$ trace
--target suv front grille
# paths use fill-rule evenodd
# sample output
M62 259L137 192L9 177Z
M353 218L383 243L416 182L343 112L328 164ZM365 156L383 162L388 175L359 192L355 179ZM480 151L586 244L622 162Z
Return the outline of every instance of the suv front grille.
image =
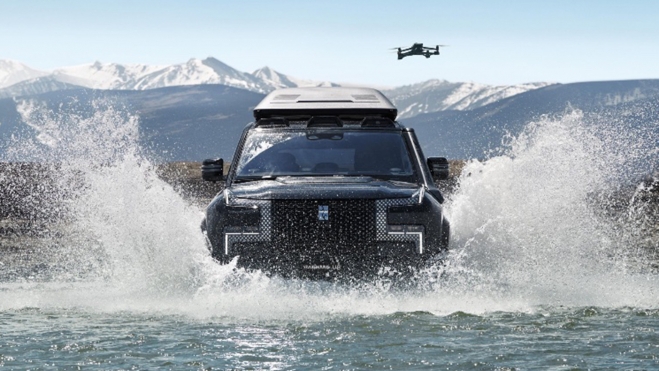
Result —
M356 199L352 200L273 200L272 207L272 232L273 242L288 244L325 242L334 243L363 243L375 240L376 234L376 209L374 200L365 200Z

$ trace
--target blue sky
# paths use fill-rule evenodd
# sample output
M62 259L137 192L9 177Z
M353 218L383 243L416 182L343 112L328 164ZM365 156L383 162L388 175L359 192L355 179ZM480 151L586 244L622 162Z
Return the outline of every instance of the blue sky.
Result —
M444 1L436 0L374 1L344 0L322 1L261 1L79 0L2 0L0 6L0 59L13 59L43 70L97 61L122 63L171 64L212 56L239 70L249 72L266 65L297 78L386 86L404 85L435 78L453 81L471 81L490 84L511 84L539 81L562 82L648 78L659 78L659 1L608 0ZM439 57L398 59L388 48L410 45L420 41L427 45L448 44Z

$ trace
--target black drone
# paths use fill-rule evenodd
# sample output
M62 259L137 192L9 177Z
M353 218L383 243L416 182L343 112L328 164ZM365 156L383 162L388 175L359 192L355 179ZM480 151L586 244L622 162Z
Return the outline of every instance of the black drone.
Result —
M407 48L403 48L399 47L391 49L397 50L398 60L403 59L404 57L416 55L422 55L429 59L431 55L439 55L439 47L443 47L448 45L437 45L434 47L424 47L422 43L414 43L411 47Z

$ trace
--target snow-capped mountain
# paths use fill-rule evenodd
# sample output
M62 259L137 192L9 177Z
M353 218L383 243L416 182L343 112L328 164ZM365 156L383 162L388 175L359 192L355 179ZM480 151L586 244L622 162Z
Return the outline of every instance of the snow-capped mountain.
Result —
M61 68L54 70L51 75L51 77L61 82L69 84L89 88L106 90L111 89L121 90L126 89L133 89L132 85L137 81L147 75L165 68L165 66L153 66L137 64L135 65L126 65L111 63L102 63L97 61L96 63Z
M277 88L302 87L337 87L341 85L327 81L318 81L298 79L278 72L266 66L253 72L252 75L262 80L272 87Z
M259 79L248 73L241 72L214 58L209 57L203 60L191 59L186 63L164 66L105 64L98 62L92 64L56 69L53 74L57 80L67 83L95 89L141 90L172 86L210 84L220 84L263 93L273 90Z
M277 88L286 88L295 87L299 86L288 76L280 73L266 66L259 69L253 72L252 75L260 79L266 83L270 86Z
M61 90L80 88L80 86L67 83L60 81L51 75L44 76L22 81L0 90L0 99L4 98L26 96Z
M190 85L219 84L259 93L267 93L278 88L293 87L341 86L331 82L299 79L276 71L268 67L260 68L252 73L242 72L212 57L204 59L191 59L185 63L163 66L136 64L96 63L59 68L51 72L38 71L17 62L0 60L0 98L38 94L58 90L80 87L105 90L142 90L174 86ZM521 93L548 85L548 83L535 83L505 86L493 86L474 83L450 82L443 80L430 80L416 84L403 86L383 91L399 109L399 118L408 118L419 114L448 110L470 110Z
M191 59L185 63L163 66L136 64L96 63L59 68L51 72L36 71L17 62L0 60L0 97L14 96L18 93L27 92L35 94L73 86L106 90L141 90L173 86L189 85L218 84L245 89L253 92L266 93L278 88L310 86L340 86L333 83L299 79L280 73L268 67L261 68L253 73L241 72L214 58L210 57L205 59ZM20 88L11 86L19 83L22 84ZM37 78L49 78L46 80L37 80ZM48 80L50 85L43 83Z
M394 104L399 110L399 118L408 118L419 114L449 110L469 110L487 105L502 99L528 91L546 86L551 84L542 82L505 86L493 86L468 82L460 82L454 83L443 80L434 79L419 83L382 91Z
M23 81L37 78L43 76L50 74L47 72L36 70L31 68L26 65L16 61L8 60L0 60L0 89L5 88Z
M266 93L279 88L310 86L340 86L332 83L298 79L278 72L268 67L264 67L251 74L239 71L214 58L210 57L203 60L191 59L185 63L168 66L105 64L98 62L92 64L56 69L53 74L57 80L70 84L97 89L141 90L172 86L212 84L218 84L245 89L253 92Z

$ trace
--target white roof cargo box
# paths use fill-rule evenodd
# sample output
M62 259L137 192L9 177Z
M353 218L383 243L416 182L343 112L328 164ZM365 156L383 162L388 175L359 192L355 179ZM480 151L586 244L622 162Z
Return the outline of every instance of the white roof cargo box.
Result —
M256 120L263 118L277 117L306 119L313 116L324 116L335 115L343 117L350 117L361 118L369 116L376 116L385 117L395 120L397 115L397 109L380 91L368 88L362 88L312 87L313 88L292 88L275 90L266 96L254 109L254 116Z

